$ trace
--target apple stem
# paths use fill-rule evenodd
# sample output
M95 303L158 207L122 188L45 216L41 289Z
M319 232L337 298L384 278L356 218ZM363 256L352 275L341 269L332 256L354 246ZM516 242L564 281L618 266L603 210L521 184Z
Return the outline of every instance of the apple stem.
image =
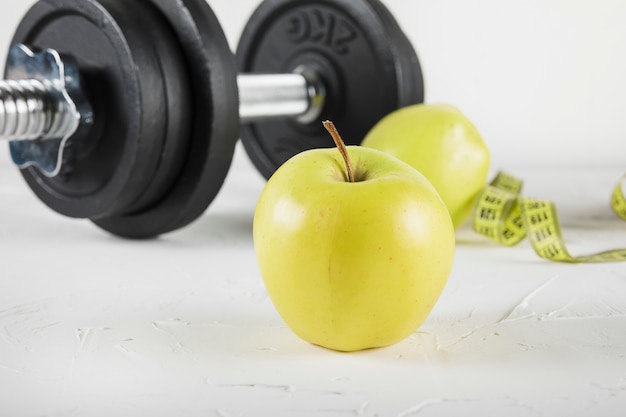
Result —
M355 182L354 171L348 154L346 146L333 122L327 120L322 122L327 131L329 132L333 139L346 164L347 176L349 182Z

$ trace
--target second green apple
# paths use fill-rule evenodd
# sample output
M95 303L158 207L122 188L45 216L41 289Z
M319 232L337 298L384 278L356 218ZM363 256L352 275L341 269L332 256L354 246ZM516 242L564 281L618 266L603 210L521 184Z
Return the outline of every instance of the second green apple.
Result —
M432 184L440 195L447 207L455 228L462 226L470 216L474 200L479 191L485 187L489 171L490 157L489 151L477 129L456 107L444 104L429 105L419 104L400 109L388 115L372 128L361 145L384 151L402 160L420 171Z

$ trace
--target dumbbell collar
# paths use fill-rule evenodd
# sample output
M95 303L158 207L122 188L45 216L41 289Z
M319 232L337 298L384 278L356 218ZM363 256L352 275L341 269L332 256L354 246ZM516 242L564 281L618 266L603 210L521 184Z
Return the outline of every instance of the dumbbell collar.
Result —
M33 165L48 177L54 177L63 171L71 161L71 156L68 152L68 141L78 134L85 134L93 123L93 112L81 89L78 68L70 58L61 56L56 50L48 49L37 53L21 43L11 47L7 61L5 75L9 81L4 81L1 90L3 95L0 110L0 131L3 138L9 138L11 156L15 164L24 169Z

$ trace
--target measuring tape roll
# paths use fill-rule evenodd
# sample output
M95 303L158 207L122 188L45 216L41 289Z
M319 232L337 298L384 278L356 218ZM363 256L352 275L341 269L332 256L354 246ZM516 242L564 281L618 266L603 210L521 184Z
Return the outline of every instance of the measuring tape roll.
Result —
M617 249L589 255L573 257L568 251L563 237L555 205L550 201L531 198L521 196L523 182L519 179L501 171L488 186L477 196L472 225L474 231L504 246L511 246L519 244L527 235L534 250L540 257L557 262L582 263L594 263L626 261L626 249ZM626 177L624 177L614 189L611 200L611 207L620 218L626 220L626 201L622 189L622 183Z

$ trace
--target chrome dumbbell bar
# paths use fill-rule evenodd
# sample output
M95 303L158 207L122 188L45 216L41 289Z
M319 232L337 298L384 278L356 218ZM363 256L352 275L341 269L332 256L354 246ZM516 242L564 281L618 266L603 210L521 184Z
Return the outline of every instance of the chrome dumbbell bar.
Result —
M50 48L41 54L36 54L23 44L12 47L7 65L7 75L26 78L0 81L0 139L12 141L11 153L14 161L19 167L37 166L46 176L56 176L61 170L63 148L67 140L75 134L81 123L88 124L92 122L93 115L80 86L80 78L75 65ZM246 123L271 119L292 118L304 123L314 121L320 114L324 104L325 92L321 81L314 72L306 68L300 68L292 74L240 74L237 78L239 97L239 115L241 123ZM57 143L42 143L49 140Z

